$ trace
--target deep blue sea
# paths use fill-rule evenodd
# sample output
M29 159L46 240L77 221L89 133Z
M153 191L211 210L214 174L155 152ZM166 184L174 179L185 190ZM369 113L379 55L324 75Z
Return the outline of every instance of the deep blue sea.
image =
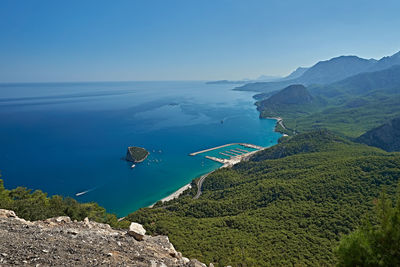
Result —
M123 216L142 207L147 206L168 195L197 177L219 167L221 164L205 159L202 154L192 158L189 153L212 147L235 142L242 142L265 146L275 145L281 134L274 132L275 120L260 119L250 92L232 91L232 85L212 85L201 82L109 82L101 83L0 84L0 170L7 189L19 186L42 190L49 193L73 197L80 201L96 201L110 212ZM144 162L131 169L131 164L121 159L126 156L127 146L142 146L152 153ZM74 194L87 190L90 192L78 197Z

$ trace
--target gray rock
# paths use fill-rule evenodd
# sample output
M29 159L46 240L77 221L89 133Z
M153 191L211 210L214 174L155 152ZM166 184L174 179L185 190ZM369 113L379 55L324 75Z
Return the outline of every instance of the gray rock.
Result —
M128 234L134 237L136 240L141 241L142 241L145 235L146 231L141 224L136 223L132 222L129 227Z
M13 218L17 217L14 211L2 209L0 209L0 218Z
M70 217L66 216L60 216L58 217L50 218L44 221L50 224L51 225L57 225L71 223L71 221Z
M79 222L73 222L67 217L52 218L48 220L31 222L18 218L12 211L0 210L0 266L16 266L24 264L28 266L96 266L100 265L111 266L148 266L152 261L157 266L186 267L190 266L201 267L206 266L195 260L189 260L176 251L166 236L145 236L145 231L140 224L134 224L135 235L144 237L141 243L127 235L125 231L113 229L108 225L89 221ZM70 233L77 233L75 236Z
M188 265L188 266L193 267L208 267L203 263L202 263L196 259L191 259Z

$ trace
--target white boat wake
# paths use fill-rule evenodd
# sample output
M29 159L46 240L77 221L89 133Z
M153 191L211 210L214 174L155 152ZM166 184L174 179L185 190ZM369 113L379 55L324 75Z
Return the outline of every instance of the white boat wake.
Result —
M97 188L91 188L93 189L88 189L88 190L76 193L75 196L80 196L90 192L96 189Z

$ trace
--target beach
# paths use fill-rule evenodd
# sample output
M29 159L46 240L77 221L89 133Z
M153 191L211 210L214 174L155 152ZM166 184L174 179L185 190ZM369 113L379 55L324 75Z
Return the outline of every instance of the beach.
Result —
M170 195L169 195L166 197L160 200L162 202L170 201L171 200L177 198L186 190L191 188L191 183L188 184L180 188L176 191ZM155 204L155 203L148 207L152 208Z

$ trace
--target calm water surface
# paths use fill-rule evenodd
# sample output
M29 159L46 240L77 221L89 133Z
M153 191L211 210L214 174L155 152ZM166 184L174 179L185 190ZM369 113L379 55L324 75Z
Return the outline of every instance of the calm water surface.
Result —
M253 93L232 91L232 85L208 85L203 82L122 82L114 83L8 84L0 85L0 169L7 188L22 186L45 191L49 193L75 197L78 201L96 201L110 212L123 216L141 207L147 206L168 195L195 178L220 166L220 165L201 156L189 157L188 153L228 143L241 142L265 146L275 145L280 134L274 132L275 121L259 119L252 97ZM131 169L130 164L122 160L128 146L143 146L151 153L147 160ZM89 190L86 194L76 197L75 193Z

